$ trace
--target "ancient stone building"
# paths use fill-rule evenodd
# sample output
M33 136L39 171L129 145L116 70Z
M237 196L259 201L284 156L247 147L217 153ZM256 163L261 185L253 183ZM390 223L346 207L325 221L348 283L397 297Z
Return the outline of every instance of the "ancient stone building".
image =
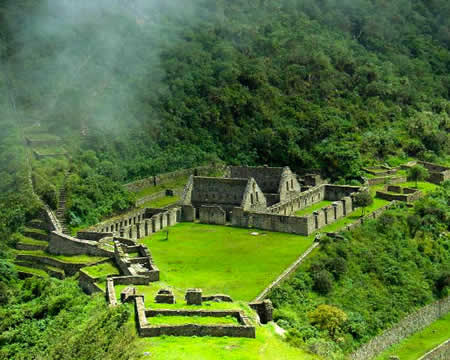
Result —
M195 217L202 219L202 213L205 218L209 218L213 217L215 221L207 221L211 223L221 224L230 219L232 209L236 207L240 207L247 210L264 210L267 206L266 198L254 178L220 178L191 176L184 192L182 202L186 206L192 206L195 210Z
M238 166L229 166L227 176L230 178L254 178L264 194L267 200L267 205L270 206L276 203L285 201L296 194L301 190L296 174L291 171L289 167L272 167L264 166L260 167Z

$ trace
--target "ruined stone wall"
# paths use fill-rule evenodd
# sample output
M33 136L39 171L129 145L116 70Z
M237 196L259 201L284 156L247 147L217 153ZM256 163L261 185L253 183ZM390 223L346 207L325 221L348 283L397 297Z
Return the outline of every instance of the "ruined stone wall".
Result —
M407 203L413 202L419 199L419 198L423 196L423 193L419 191L416 191L412 193L405 193L407 194L399 193L391 193L383 191L377 191L376 193L376 197L389 201L396 201L409 202Z
M421 330L450 311L450 296L444 299L428 305L409 315L391 328L375 338L350 355L350 359L355 360L365 360L370 359L381 353L381 352L416 332Z
M85 254L93 256L108 257L113 257L115 253L103 249L98 247L98 243L94 241L84 240L77 239L67 235L55 232L51 232L50 236L48 248L49 253L57 255L81 255Z
M105 291L101 288L95 283L96 279L90 276L82 270L79 272L78 281L80 286L83 291L90 295L96 293L101 293L105 294Z
M137 200L136 199L135 206L138 207L148 202L160 199L165 197L166 195L166 189L162 191L158 192L141 198ZM173 192L174 196L182 196L183 194L183 190L177 189L173 189Z
M325 187L325 200L335 201L351 195L360 191L361 187L357 186L337 185L326 184Z
M290 233L307 236L319 229L325 226L333 223L341 218L350 214L353 210L352 198L347 196L329 206L320 209L309 215L301 217L274 214L258 212L253 212L245 211L241 208L234 208L232 214L232 226L248 228L256 228L264 230Z
M431 172L444 172L450 170L450 167L448 167L432 163L422 161L418 161L418 164L422 165L424 167Z
M219 206L203 206L199 208L200 215L199 213L200 222L206 224L226 225L226 212Z
M267 209L267 212L274 214L285 215L290 215L297 211L308 207L321 201L325 198L325 185L320 185L300 193L284 202L281 202L272 206Z
M368 185L373 186L371 185L386 184L395 184L407 182L407 177L405 176L386 176L384 177L379 177L367 179Z
M248 209L257 210L265 210L267 206L267 202L263 192L262 191L255 180L256 179L250 178L247 183L240 206L245 210L250 210Z
M279 167L270 167L264 166L260 167L238 166L231 166L228 168L228 172L227 176L231 178L238 178L245 179L254 178L263 192L266 193L278 193L279 191L281 177L285 168Z
M197 168L182 169L172 172L156 175L158 176L153 176L124 185L127 190L133 192L137 192L143 189L158 185L164 184L171 181L184 177L188 177L195 174L197 176L207 176L216 171L223 171L223 165L218 165L210 164L212 165L203 166L195 167Z
M280 195L280 202L284 202L292 198L296 197L301 190L300 184L297 179L297 175L291 171L288 167L285 167L281 176L280 182L278 190L278 194Z
M106 237L113 237L113 233L104 233L96 232L82 231L78 231L76 237L79 239L88 240L97 242L103 238Z

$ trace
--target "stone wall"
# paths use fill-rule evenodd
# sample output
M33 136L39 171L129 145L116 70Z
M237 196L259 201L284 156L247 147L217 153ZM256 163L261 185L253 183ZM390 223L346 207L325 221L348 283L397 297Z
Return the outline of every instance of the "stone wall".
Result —
M165 197L166 196L166 189L162 191L158 192L141 198L137 200L136 199L135 206L138 207L148 202L157 200ZM183 192L183 189L173 189L173 195L176 196L182 196Z
M90 276L82 270L79 273L78 281L80 286L83 291L90 295L96 293L101 293L105 294L105 291L101 288L95 283L96 279Z
M211 175L210 174L215 171L221 171L224 166L211 164L212 165L203 166L195 167L197 168L182 169L172 172L156 175L124 185L127 190L133 192L138 192L143 189L155 186L164 184L170 181L178 179L182 177L189 177L190 175L203 176Z
M296 196L290 198L286 201L278 203L268 208L267 212L274 214L285 215L291 215L296 211L301 210L321 201L325 199L325 185L319 185L308 190L297 194Z
M390 329L379 335L350 355L350 359L355 360L365 360L370 359L381 353L381 352L416 332L421 330L450 311L450 296L444 299L426 306L408 316L395 325Z
M290 233L307 236L327 225L331 224L343 217L349 215L353 210L352 200L351 197L343 197L340 201L336 201L331 205L318 210L312 214L300 217L257 212L249 212L245 211L241 208L234 208L232 214L232 225L237 227L254 228L271 231Z
M114 252L106 250L98 247L97 241L81 240L55 231L50 234L48 249L49 253L57 255L81 255L88 254L86 255L105 257L114 257Z
M446 360L450 359L450 339L449 339L420 358L417 360Z
M200 214L199 213L200 222L206 224L226 225L226 212L219 206L201 206L199 210Z
M416 191L408 193L393 193L382 191L377 191L376 193L376 197L389 201L400 201L409 203L412 202L416 201L418 199L423 196L423 193L419 191Z
M373 186L371 185L386 184L395 184L407 182L407 177L405 176L387 176L383 177L379 177L371 178L367 179L368 185Z
M103 238L108 237L113 237L113 233L92 232L88 231L78 231L76 237L79 239L88 240L97 242Z

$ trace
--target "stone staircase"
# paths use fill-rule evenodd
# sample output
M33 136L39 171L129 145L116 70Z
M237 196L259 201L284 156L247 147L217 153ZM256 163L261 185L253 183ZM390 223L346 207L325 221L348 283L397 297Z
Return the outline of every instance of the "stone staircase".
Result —
M66 217L66 181L70 173L66 173L63 184L60 190L58 206L56 212L56 216L61 226L61 230L63 234L70 235L70 230L67 224Z

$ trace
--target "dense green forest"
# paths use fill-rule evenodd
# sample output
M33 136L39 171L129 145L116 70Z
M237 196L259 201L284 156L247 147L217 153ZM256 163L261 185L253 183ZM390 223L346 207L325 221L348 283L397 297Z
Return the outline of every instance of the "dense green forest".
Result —
M191 1L99 0L0 0L0 320L0 358L38 358L48 353L53 358L109 358L102 352L91 353L95 348L120 349L126 359L133 334L126 326L129 312L117 309L111 316L101 298L90 301L72 282L53 280L18 280L5 245L42 206L31 188L54 209L58 204L59 189L65 184L68 191L68 220L72 226L93 224L132 205L135 197L122 188L122 183L180 168L218 161L234 164L288 165L297 172L315 170L336 182L360 182L362 166L380 163L395 165L411 157L441 163L450 163L450 3L446 0L195 0ZM443 277L448 273L448 243L438 235L448 224L448 187L413 209L397 209L339 242L327 242L320 255L272 295L279 324L289 329L290 343L302 347L316 345L322 350L337 354L354 348L412 309L444 295ZM66 158L36 160L24 142L29 133L61 136ZM337 308L333 310L347 319L339 329L318 331L306 316L321 302ZM78 328L76 337L66 339L65 330ZM351 285L367 281L367 287L349 291ZM345 261L331 261L337 252Z

